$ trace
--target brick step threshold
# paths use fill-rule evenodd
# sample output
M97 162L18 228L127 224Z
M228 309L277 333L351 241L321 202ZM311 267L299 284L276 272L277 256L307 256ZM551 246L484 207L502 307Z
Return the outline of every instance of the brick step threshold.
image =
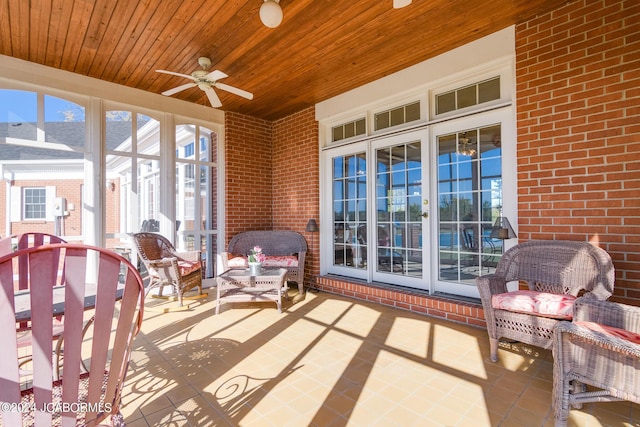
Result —
M486 328L484 313L479 299L475 301L469 298L465 298L439 294L433 295L413 289L393 287L383 284L369 283L353 279L334 276L318 276L313 279L312 286L321 291L372 302L427 315L479 327Z

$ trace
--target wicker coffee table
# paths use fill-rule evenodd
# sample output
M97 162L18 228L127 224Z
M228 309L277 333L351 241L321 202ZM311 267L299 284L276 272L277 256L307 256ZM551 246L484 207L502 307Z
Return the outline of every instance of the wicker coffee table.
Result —
M255 276L251 276L248 269L230 269L221 274L217 278L217 298L216 315L219 314L219 310L222 303L229 302L272 301L277 303L278 313L281 313L281 301L283 293L286 293L287 289L285 282L285 277L288 269L280 268L278 269L263 269L259 275Z

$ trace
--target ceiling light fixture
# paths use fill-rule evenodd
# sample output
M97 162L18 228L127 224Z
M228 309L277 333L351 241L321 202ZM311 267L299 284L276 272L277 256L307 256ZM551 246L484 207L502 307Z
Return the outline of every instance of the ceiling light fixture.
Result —
M393 0L393 6L395 9L399 9L407 6L412 3L412 0Z
M264 0L264 3L261 5L259 13L262 23L266 26L270 28L274 28L278 27L281 23L283 19L283 14L282 9L279 4L279 0Z
M459 139L458 147L457 152L458 154L472 157L476 155L477 152L475 148L475 144L468 137L465 131Z

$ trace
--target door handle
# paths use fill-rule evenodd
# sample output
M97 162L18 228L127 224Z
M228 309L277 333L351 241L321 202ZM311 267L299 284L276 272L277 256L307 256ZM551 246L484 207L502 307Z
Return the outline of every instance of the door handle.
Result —
M426 217L427 219L429 215L428 212L423 212L422 215L422 217L426 219Z

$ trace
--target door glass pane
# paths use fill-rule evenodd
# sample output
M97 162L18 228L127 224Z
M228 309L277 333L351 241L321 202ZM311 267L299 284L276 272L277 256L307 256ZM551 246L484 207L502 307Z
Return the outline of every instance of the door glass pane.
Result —
M502 241L489 237L493 223L500 211L502 202L502 177L500 139L500 124L486 127L438 136L438 181L439 261L438 276L440 280L467 284L475 286L475 278L482 274L492 273L502 252Z
M377 248L377 261L376 271L419 277L423 275L422 254L422 185L421 142L413 142L376 150L376 172Z
M367 201L366 152L333 158L333 198L334 257L333 264L358 269L366 269L367 265Z

